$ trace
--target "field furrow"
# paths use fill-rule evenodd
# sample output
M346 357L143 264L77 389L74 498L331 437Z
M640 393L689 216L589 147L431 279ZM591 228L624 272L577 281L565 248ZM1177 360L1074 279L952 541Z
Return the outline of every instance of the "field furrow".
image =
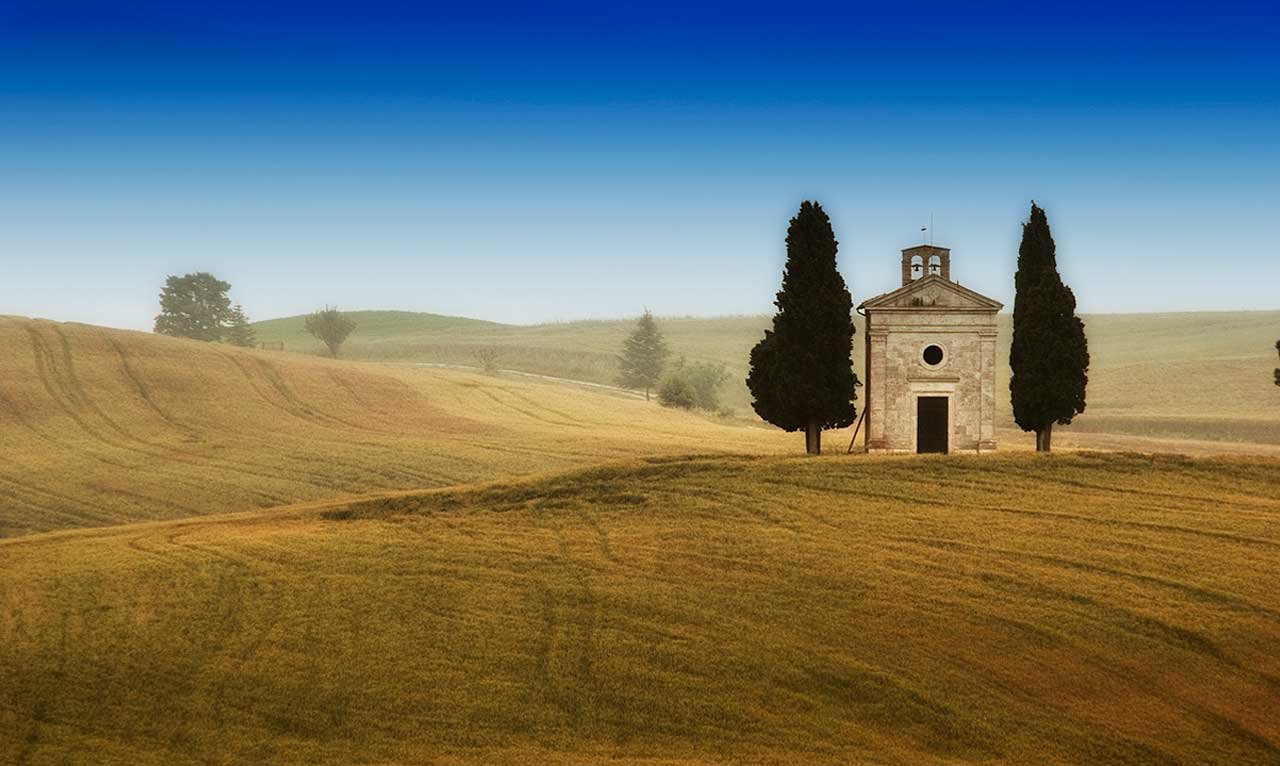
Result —
M268 511L0 540L0 748L40 763L83 751L87 743L139 765L215 755L213 761L526 763L530 762L701 763L1263 764L1280 761L1280 528L1272 462L1084 454L937 459L708 457L609 464L540 478ZM1206 472L1234 490L1234 502L1219 506L1200 485Z

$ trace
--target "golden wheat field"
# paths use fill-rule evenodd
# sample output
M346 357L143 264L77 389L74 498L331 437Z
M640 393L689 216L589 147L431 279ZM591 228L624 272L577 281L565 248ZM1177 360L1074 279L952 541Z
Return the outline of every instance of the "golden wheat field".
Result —
M1265 457L1186 457L1094 452L874 458L856 454L801 458L796 436L660 407L620 393L451 370L417 369L239 349L79 325L0 317L0 763L671 764L1280 764L1280 461ZM848 431L830 434L827 449L843 452ZM1087 447L1093 434L1068 434L1064 443Z
M0 751L13 763L714 764L1263 764L1280 762L1280 511L1274 461L1080 455L874 459L864 457L651 459L591 468L552 477L257 512L37 535L0 542Z
M772 451L791 444L781 433L674 413L632 398L588 390L444 370L422 370L336 362L304 356L271 353L74 324L0 317L0 537L52 530L276 506L299 501L388 490L429 488L578 466L620 457L687 452Z

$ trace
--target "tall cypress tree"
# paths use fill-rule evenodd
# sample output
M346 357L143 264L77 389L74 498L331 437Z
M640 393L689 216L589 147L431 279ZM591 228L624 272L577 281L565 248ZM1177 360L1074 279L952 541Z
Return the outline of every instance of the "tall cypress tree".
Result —
M650 397L650 391L658 382L662 375L669 352L662 335L650 311L646 308L632 333L624 342L623 354L620 359L620 374L618 380L619 385L626 388L636 388L645 390L646 402Z
M852 368L852 299L836 263L838 245L828 217L819 203L804 201L790 224L786 240L787 256L773 326L751 352L749 375L746 382L753 396L753 409L766 421L788 432L806 431L806 451L811 454L821 453L821 429L846 427L854 422L857 378Z
M1057 269L1055 246L1045 212L1033 202L1028 222L1024 225L1015 278L1016 293L1014 306L1010 388L1015 422L1025 431L1035 431L1037 451L1050 451L1053 424L1069 425L1074 416L1084 411L1089 357L1083 321L1075 315L1076 301L1072 290L1063 283Z

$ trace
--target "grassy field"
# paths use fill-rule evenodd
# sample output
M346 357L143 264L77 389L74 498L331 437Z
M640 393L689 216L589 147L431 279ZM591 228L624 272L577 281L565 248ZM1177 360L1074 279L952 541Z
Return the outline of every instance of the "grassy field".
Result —
M1276 365L1274 343L1280 336L1280 311L1111 315L1086 316L1092 359L1088 411L1072 426L1073 431L1159 438L1280 444L1280 389L1272 384L1272 370ZM610 384L616 378L618 352L633 320L589 321L528 326L517 326L409 312L354 312L358 326L345 351L355 359L476 365L475 351L491 346L501 349L499 364L508 369ZM744 416L752 415L745 380L747 355L770 321L767 316L712 318L665 318L659 323L675 353L694 360L724 363L731 374L724 390L725 402ZM303 331L301 316L255 324L260 339L283 343L288 350L318 353L321 346ZM997 391L1008 391L1009 315L1001 315ZM1000 425L1012 427L1012 413L1006 404L1000 411ZM855 342L855 366L861 370L861 342Z
M0 537L59 529L268 507L305 500L397 489L419 489L561 469L631 456L690 452L772 451L790 443L778 432L669 411L633 398L577 388L445 370L403 369L257 351L86 326L0 317Z
M1079 455L932 458L718 458L634 461L537 479L223 516L37 535L0 542L0 760L18 764L317 763L566 764L855 763L882 764L1280 764L1280 522L1276 462Z

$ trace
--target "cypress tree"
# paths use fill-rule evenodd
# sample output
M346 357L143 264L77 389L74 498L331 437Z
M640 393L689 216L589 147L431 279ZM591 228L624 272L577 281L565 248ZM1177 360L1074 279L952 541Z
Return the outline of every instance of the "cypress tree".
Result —
M226 340L233 345L244 347L253 347L256 343L256 335L241 307L238 302L231 308L229 324L226 331Z
M1084 324L1075 313L1076 301L1072 290L1063 283L1057 269L1055 246L1045 212L1033 202L1028 222L1024 224L1015 277L1015 298L1010 363L1012 371L1010 386L1015 423L1025 431L1035 431L1037 451L1050 451L1053 424L1069 425L1074 416L1084 411L1089 359Z
M650 398L650 391L661 378L669 351L650 311L646 308L632 333L624 342L623 353L620 359L620 374L618 380L620 386L628 388L644 389L647 402Z
M805 431L807 453L821 453L821 429L846 427L854 423L857 377L852 368L852 343L854 331L851 296L837 266L837 243L828 217L819 203L804 201L790 224L786 240L787 256L772 327L751 351L747 384L753 396L753 408L762 419L788 432Z
M1275 383L1278 386L1280 386L1280 368L1276 368L1274 371ZM1276 344L1275 344L1277 352L1280 353L1280 340L1277 340Z

